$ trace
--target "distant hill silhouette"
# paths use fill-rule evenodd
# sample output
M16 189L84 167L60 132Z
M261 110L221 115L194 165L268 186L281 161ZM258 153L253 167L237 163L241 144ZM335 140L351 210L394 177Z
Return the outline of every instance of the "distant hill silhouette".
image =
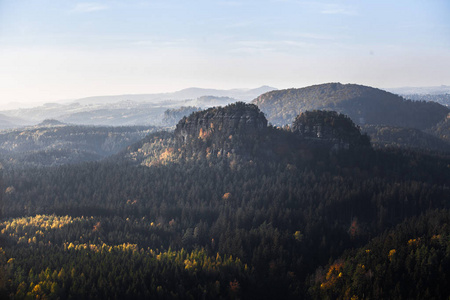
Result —
M46 120L37 126L0 132L0 152L4 161L8 165L16 167L39 166L53 166L99 160L113 154L138 141L151 132L156 128L149 126L107 127L102 127L70 125L66 125L56 120Z
M266 114L268 121L275 125L281 125L290 124L298 114L308 110L330 110L345 114L351 118L358 125L384 125L423 129L430 128L445 118L450 109L434 102L410 101L399 96L382 90L366 86L351 84L328 83L297 89L290 89L273 91L261 95L252 101Z
M9 116L2 114L0 114L0 130L3 129L13 128L22 126L25 124L27 124L27 122L17 117Z
M199 88L193 87L170 93L140 94L113 95L103 96L95 96L78 99L73 101L82 104L97 104L112 103L126 100L138 102L155 102L171 100L178 100L195 99L204 96L229 97L243 101L249 101L259 95L268 91L276 90L276 88L268 86L263 86L253 89L231 89L227 90Z
M178 121L184 117L189 115L193 112L201 110L200 108L192 106L182 106L182 107L171 109L167 109L164 113L163 119L162 121L164 125L169 126L175 126L178 122Z
M61 126L68 125L64 123L55 119L45 119L45 120L38 124L37 126L43 127L45 126L49 127L54 126Z
M171 93L118 95L89 97L58 103L48 103L36 107L5 110L0 113L0 129L18 127L26 125L35 125L46 119L56 119L65 123L98 126L149 126L174 126L184 114L175 119L173 114L166 115L167 110L176 110L182 107L192 106L205 109L209 107L222 106L238 101L249 102L260 94L276 89L268 86L264 86L254 89L233 89L227 90L190 88Z

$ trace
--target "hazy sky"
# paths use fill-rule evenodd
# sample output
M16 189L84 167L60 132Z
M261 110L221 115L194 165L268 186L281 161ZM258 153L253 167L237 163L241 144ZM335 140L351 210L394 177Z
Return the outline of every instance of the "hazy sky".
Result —
M0 0L0 103L39 101L51 101L89 96L134 93L169 92L189 87L222 88L254 88L265 84L279 88L299 87L328 82L355 83L379 87L450 85L450 1L379 0L317 1L278 0L232 1L152 1L125 0L91 1L59 0Z

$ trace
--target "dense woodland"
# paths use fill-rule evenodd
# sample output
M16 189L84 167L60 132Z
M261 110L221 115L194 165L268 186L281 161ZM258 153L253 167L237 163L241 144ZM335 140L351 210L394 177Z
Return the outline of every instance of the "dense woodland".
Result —
M302 136L290 128L258 127L259 110L253 105L235 104L222 109L211 109L202 114L196 113L181 121L175 132L156 132L105 161L43 168L9 168L3 170L3 215L1 227L2 296L17 299L34 298L65 299L84 298L237 299L342 298L364 299L393 298L399 299L448 298L450 294L447 289L450 246L449 232L450 212L450 158L448 154L413 150L372 148L361 134L350 147L334 149L337 137ZM322 124L336 124L330 132L340 132L346 127L354 139L356 126L342 115L317 112L308 116ZM217 117L230 120L239 127L217 127ZM251 135L245 133L249 126L254 129Z
M450 217L448 210L430 211L423 215L406 220L391 230L373 239L369 243L362 247L348 251L340 258L324 268L319 268L314 275L310 277L310 294L315 298L349 299L354 295L363 295L364 298L375 299L448 299L448 289L450 261L450 229L449 225Z
M372 143L376 148L396 148L429 150L441 152L448 152L450 148L450 134L449 119L450 111L445 102L440 101L433 94L428 97L402 97L385 91L366 86L351 84L329 83L297 89L278 90L265 93L252 101L266 114L268 121L277 126L289 125L295 120L296 116L306 111L321 110L336 111L346 115L366 133L371 137Z
M382 125L415 128L423 130L432 127L446 117L450 111L447 107L435 102L415 101L408 100L394 94L378 89L366 86L351 84L327 83L303 88L272 91L261 95L253 101L267 116L269 122L276 125L291 124L297 115L308 110L328 110L340 112L348 116L358 125Z
M441 139L449 144L450 144L450 113L448 114L446 118L434 126L428 131Z
M436 127L426 132L413 128L407 128L388 126L367 125L362 127L363 131L370 136L372 145L377 148L400 148L407 149L426 150L438 152L450 152L450 136L448 136L449 130L450 128L445 128L446 124L440 123Z
M96 126L85 126L65 124L58 121L49 119L44 121L38 125L30 127L0 131L0 151L5 167L12 166L15 168L25 167L52 166L90 161L96 161L116 153L125 147L140 140L147 135L157 129L152 126L124 126L120 127Z

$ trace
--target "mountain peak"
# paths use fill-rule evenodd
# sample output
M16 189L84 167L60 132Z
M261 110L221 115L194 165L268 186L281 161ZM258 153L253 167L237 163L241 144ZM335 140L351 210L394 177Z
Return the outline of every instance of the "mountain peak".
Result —
M213 135L217 137L224 137L232 135L246 135L262 131L267 127L267 120L263 114L256 105L250 104L246 104L242 102L238 102L222 107L215 107L201 111L192 113L191 115L180 120L175 129L175 136L181 141L186 142L190 139L196 138L205 139Z

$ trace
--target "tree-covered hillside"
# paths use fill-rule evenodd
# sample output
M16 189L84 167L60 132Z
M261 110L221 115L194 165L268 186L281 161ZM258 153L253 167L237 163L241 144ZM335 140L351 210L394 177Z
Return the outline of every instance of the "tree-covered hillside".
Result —
M404 98L416 101L431 101L442 104L443 105L449 107L450 105L450 95L449 93L441 94L430 93L428 94L401 94Z
M357 124L385 125L423 129L429 128L441 121L450 112L448 108L434 102L416 101L406 100L399 96L385 91L370 87L352 84L329 83L298 89L279 90L266 93L253 100L252 103L256 104L266 115L270 123L277 125L283 125L290 124L298 114L308 110L330 110L339 112L348 116Z
M362 127L362 130L369 135L373 146L379 148L392 148L415 149L423 149L441 152L450 152L450 139L445 140L445 134L436 137L438 131L444 133L444 130L438 130L443 127L433 127L437 129L429 129L425 132L417 129L388 126L367 125Z
M422 216L409 219L387 232L372 240L366 245L358 249L349 251L323 269L321 267L311 278L310 294L316 299L415 299L443 299L448 298L448 283L450 279L450 224L450 213L447 209L440 211L431 211Z
M437 124L427 131L428 132L436 136L444 141L448 143L450 143L450 113L449 113L446 118L439 123Z
M156 132L105 161L44 168L6 169L3 173L4 205L0 228L3 250L0 254L5 281L0 287L1 296L17 299L35 298L66 299L74 298L147 299L288 299L365 297L369 295L365 271L360 280L354 275L366 249L371 249L374 256L372 262L373 274L388 274L385 280L374 281L377 288L389 293L393 286L406 287L398 273L392 273L386 264L390 259L384 248L365 247L386 239L386 232L405 222L424 224L433 230L428 233L418 230L407 236L397 230L389 233L397 243L385 247L409 255L402 242L418 238L437 255L429 255L432 266L443 266L436 270L424 264L417 276L413 274L404 281L434 291L418 295L437 295L448 299L450 295L442 282L429 280L433 276L448 277L443 246L438 249L428 237L441 234L437 241L444 245L446 231L438 228L445 223L420 215L439 208L444 216L450 210L450 157L443 155L431 155L413 151L373 149L365 143L335 150L336 139L351 137L351 141L364 137L347 117L331 112L309 112L295 124L325 125L324 135L312 137L300 135L297 130L272 128L256 106L238 103L222 108L216 108L194 113L180 121L175 132ZM340 258L344 262L352 257L349 251L360 253L339 276L341 265L331 268L330 264ZM410 297L409 291L391 294L400 299Z
M292 125L292 131L305 138L309 138L331 140L337 141L341 146L345 146L345 148L349 148L351 146L370 146L370 142L368 136L361 134L360 130L348 116L331 111L307 111L297 116Z
M148 134L157 128L148 126L110 127L78 126L64 124L55 120L47 120L37 126L19 129L0 131L0 149L5 167L47 166L98 160L118 152L124 148L140 140Z

